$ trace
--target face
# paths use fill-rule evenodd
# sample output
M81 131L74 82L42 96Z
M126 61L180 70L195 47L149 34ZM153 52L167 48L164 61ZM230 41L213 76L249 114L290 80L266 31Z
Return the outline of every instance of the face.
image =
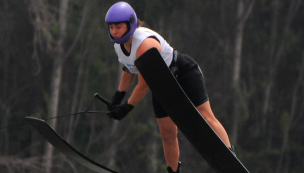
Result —
M109 29L111 34L114 39L118 39L122 37L127 31L128 30L127 25L126 23L119 23L117 24L109 24Z

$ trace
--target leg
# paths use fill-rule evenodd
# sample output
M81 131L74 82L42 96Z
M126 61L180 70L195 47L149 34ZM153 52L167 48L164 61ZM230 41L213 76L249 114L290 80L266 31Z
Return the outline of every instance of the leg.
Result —
M179 158L179 148L177 136L177 127L171 119L170 117L166 117L162 118L157 118L157 120L159 127L163 143L163 146L165 158L168 166L172 168L174 172L177 171L178 164Z
M210 102L208 101L204 103L197 107L197 109L206 120L208 123L217 134L227 146L227 147L231 147L230 141L229 140L228 135L226 131L222 125L217 119L214 115L210 105Z

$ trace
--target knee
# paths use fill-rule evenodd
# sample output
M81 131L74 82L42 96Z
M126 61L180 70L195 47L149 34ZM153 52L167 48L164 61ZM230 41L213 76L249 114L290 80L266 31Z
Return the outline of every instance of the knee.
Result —
M177 137L177 127L175 126L171 127L163 126L165 127L160 127L160 133L163 141L166 142L171 142L176 141Z

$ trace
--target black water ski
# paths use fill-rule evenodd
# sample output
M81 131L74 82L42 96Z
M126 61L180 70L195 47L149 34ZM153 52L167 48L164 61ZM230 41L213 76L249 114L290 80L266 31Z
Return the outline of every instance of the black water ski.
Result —
M53 130L44 120L39 119L31 117L26 117L25 119L31 124L33 128L37 130L40 134L58 150L68 156L79 162L81 164L92 170L96 171L100 173L117 173L117 172L103 166L93 161L80 153L71 146Z
M197 110L186 95L163 60L156 48L151 48L135 61L135 64L138 69L153 93L163 107L169 114L171 118L180 130L201 155L217 172L224 173L247 173L249 172L238 159L226 146L209 125Z

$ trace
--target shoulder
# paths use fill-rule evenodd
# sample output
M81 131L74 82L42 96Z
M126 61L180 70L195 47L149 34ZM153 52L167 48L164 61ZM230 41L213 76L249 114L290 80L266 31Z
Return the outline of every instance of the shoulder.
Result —
M142 55L142 54L148 50L153 47L156 47L161 53L161 46L160 42L156 39L155 40L156 37L155 32L147 28L141 27L136 29L135 36L137 38L143 38L143 40L140 44L136 52L136 57L138 57ZM154 36L155 38L153 38Z
M159 42L154 38L146 38L140 45L137 50L136 55L137 58L147 51L148 50L154 47L156 47L160 53L161 51L161 46Z
M159 34L156 32L148 28L142 27L140 27L136 29L133 35L133 38L140 40L147 39L145 38L152 37L159 37Z
M140 27L136 29L133 35L134 40L135 39L142 40L146 38L146 37L150 37L148 36L152 34L148 32L147 32L146 28Z

